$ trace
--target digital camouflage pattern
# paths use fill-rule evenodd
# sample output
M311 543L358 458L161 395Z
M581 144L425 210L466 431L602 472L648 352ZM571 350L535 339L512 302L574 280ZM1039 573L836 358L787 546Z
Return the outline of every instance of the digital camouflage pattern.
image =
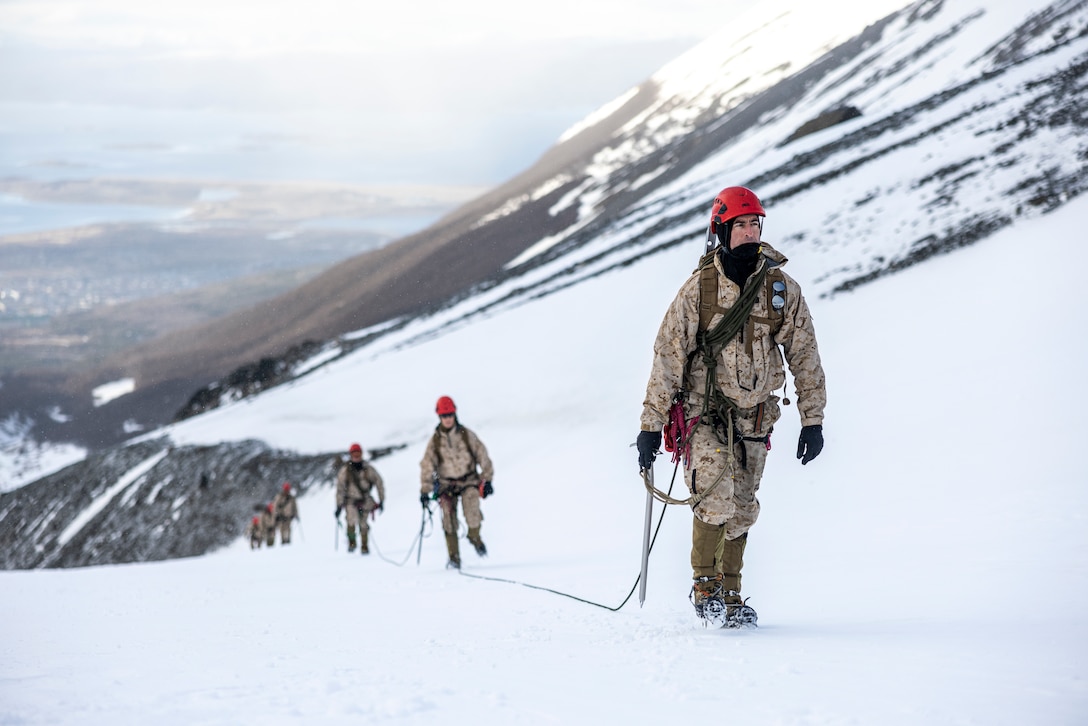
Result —
M448 430L439 424L429 442L420 463L421 471L421 493L432 495L434 474L439 476L439 503L442 511L443 529L448 534L457 532L457 498L461 501L467 526L471 530L478 530L484 517L480 509L479 483L493 480L493 465L485 446L475 433L458 423Z
M802 426L821 424L826 401L825 380L811 317L798 283L782 271L786 301L777 332L769 322L749 322L718 354L715 380L722 393L737 406L735 422L737 436L760 438L767 436L780 415L778 390L786 384L783 353L794 380ZM733 540L747 532L760 513L756 495L768 450L763 441L741 441L733 444L734 465L729 464L728 451L710 425L698 425L693 432L686 482L691 493L704 496L693 511L700 520L715 525L725 525L724 538ZM668 420L669 410L677 392L683 390L685 417L688 421L702 412L707 369L699 355L692 356L688 371L689 354L695 351L699 320L700 275L696 271L684 282L662 321L654 345L654 357L641 417L641 430L660 432ZM713 261L718 274L718 306L726 310L736 303L741 289L726 276L717 255ZM764 286L753 308L750 319L777 319ZM761 266L772 260L780 270L787 258L763 242ZM710 321L710 330L722 317L719 312Z
M770 325L761 322L745 328L723 348L718 358L717 383L722 392L740 408L752 408L765 401L785 383L783 352L795 381L802 426L821 424L826 403L825 383L810 312L797 282L782 271L786 287L786 305L780 329L772 337ZM685 368L689 354L695 350L699 315L699 274L693 273L682 286L662 321L654 345L654 357L641 418L641 430L660 431L668 420L668 413L674 394L682 389L688 392L686 408L690 417L701 411L706 375L705 365L696 356L689 376L685 380ZM719 259L715 256L714 263L718 273L718 306L728 309L736 302L741 289L726 277ZM754 317L772 318L772 309L765 290L761 290L752 313ZM782 267L788 259L763 242L762 253ZM717 313L710 321L711 329L722 317ZM750 328L754 333L750 347L747 338Z
M337 476L336 500L337 506L345 511L346 527L349 547L354 548L356 526L365 541L369 527L367 519L370 513L377 508L379 502L384 502L385 498L384 484L382 478L374 468L365 462L361 462L362 466L359 470L354 469L350 460L342 465ZM371 494L372 489L377 489L378 501L374 500Z
M273 499L275 519L280 534L281 544L289 544L291 540L291 521L298 517L297 501L295 496L289 491L280 490Z

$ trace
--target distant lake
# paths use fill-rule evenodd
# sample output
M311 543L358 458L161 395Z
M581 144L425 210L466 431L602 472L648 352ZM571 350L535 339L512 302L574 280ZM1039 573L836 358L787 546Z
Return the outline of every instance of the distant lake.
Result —
M96 224L119 223L166 223L182 219L185 209L131 205L117 205L35 202L13 195L0 194L0 236L69 228ZM332 217L308 220L296 226L301 229L353 230L373 232L394 239L419 231L440 218L441 213L421 213L413 214L372 216L362 218ZM284 234L291 234L291 225L284 223Z
M179 218L184 210L149 206L60 203L45 203L26 200L18 196L0 194L0 236L107 223L136 222L167 222Z

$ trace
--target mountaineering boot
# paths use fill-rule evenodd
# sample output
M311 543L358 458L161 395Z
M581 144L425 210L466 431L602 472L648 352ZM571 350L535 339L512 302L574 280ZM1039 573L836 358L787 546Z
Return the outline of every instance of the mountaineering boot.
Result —
M369 554L368 543L368 530L365 529L360 531L360 538L359 542L360 552L363 556Z
M717 557L722 573L722 592L721 599L725 606L724 618L721 625L726 628L736 628L756 625L757 619L756 611L752 607L747 605L741 595L741 571L743 567L743 555L745 550L748 534L746 532L733 540L723 539L719 542Z
M482 557L487 555L487 550L485 545L480 536L480 528L470 528L468 531L468 539L475 549L477 554Z
M459 555L458 537L456 533L446 533L445 535L449 557L449 561L446 568L460 569L461 562Z
M695 577L689 598L695 609L697 616L710 622L719 623L725 618L725 604L722 599L722 578L719 574L712 576Z
M721 624L722 627L732 629L751 626L756 626L758 618L756 611L741 598L739 592L732 590L723 591L721 598L725 605L724 619Z
M356 539L355 532L354 528L348 530L347 534L348 540L348 553L354 552L356 548Z
M718 568L718 554L724 526L704 522L697 517L693 517L691 561L694 582L689 597L699 618L717 622L724 612L724 605L720 599L722 577Z

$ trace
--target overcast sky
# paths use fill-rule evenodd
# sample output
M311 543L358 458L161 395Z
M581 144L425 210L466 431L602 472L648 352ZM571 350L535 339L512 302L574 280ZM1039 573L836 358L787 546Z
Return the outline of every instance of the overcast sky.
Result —
M223 162L222 175L320 177L345 181L433 181L476 184L495 184L526 167L573 122L645 79L659 67L728 23L729 3L700 0L563 0L525 4L489 0L356 2L344 0L188 0L183 3L154 3L141 0L0 0L0 111L0 174L77 174L170 175L215 174L214 158Z

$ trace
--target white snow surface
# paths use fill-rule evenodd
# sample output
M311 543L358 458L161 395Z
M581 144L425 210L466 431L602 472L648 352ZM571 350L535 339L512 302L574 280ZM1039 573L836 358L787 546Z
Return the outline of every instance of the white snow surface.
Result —
M645 499L633 448L653 337L661 316L701 249L700 241L417 344L366 349L279 389L178 425L169 432L179 446L251 437L302 451L408 442L408 447L375 462L387 485L387 508L372 525L372 555L347 554L335 528L332 482L304 495L294 544L251 552L244 542L209 556L162 563L0 573L0 723L37 724L590 724L742 723L757 724L1084 724L1088 718L1088 545L1086 468L1078 449L1088 434L1075 392L1088 360L1078 323L1088 312L1080 280L1088 255L1079 233L1088 214L1088 199L1080 198L1049 214L834 299L810 299L828 378L826 449L804 468L793 457L799 425L794 407L784 408L760 494L763 510L746 550L744 592L761 615L758 630L737 632L702 628L688 604L690 512L669 506L650 558L647 600L613 611L520 584L474 579L446 569L443 539L427 522L418 566L414 544L421 525L418 466L439 394L453 395L464 423L481 434L496 464L495 494L484 502L487 558L477 558L464 541L465 573L549 588L615 608L636 583ZM787 269L805 283L806 259L797 255ZM667 486L673 467L659 459L657 484Z

